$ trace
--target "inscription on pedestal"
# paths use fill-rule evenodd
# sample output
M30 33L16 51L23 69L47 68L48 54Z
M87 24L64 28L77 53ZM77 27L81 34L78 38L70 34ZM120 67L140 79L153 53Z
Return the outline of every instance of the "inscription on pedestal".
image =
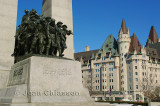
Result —
M72 75L72 72L70 70L62 69L50 70L52 69L47 69L43 71L43 75L47 75L48 77L48 75L53 76L68 76Z
M22 76L23 70L23 68L19 68L21 69L15 70L14 71L13 77L17 77L18 75L18 77L21 76Z
M21 66L12 68L10 74L9 79L8 86L18 85L21 84L25 84L27 82L28 70L27 65L23 65Z

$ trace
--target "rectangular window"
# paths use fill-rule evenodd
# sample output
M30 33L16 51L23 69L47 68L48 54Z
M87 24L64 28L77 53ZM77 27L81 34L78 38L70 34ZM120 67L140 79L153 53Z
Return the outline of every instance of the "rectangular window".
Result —
M138 78L136 78L137 83L138 82Z
M135 66L135 69L137 69L137 66Z
M132 89L130 85L130 91Z
M135 63L137 63L137 59L136 58Z
M135 75L138 75L138 72L135 72Z
M136 89L138 89L138 85L136 85Z
M142 73L144 77L144 72L142 72Z
M139 100L139 94L136 94L136 100Z
M136 100L139 100L139 94L136 94Z
M123 68L121 71L122 74L123 70Z

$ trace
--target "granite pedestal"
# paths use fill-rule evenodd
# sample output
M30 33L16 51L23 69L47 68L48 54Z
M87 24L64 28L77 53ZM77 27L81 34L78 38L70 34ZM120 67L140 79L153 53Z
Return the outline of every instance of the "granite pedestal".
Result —
M82 83L82 79L81 66L80 62L67 59L59 58L51 58L45 57L33 56L28 58L13 65L11 69L7 88L0 90L0 106L52 106L56 106L63 105L61 106L81 105L86 106L88 105L93 106L91 105L96 105L90 97L89 93L87 89L83 87Z

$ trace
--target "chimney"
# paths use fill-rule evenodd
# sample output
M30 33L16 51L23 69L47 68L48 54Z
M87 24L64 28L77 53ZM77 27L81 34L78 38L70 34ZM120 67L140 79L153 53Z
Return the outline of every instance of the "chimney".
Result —
M85 51L90 51L90 47L89 46L85 46Z

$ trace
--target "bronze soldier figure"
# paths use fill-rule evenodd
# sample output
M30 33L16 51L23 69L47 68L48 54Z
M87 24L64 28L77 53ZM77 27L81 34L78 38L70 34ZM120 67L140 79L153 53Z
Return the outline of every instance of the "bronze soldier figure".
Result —
M30 50L31 52L29 53L34 54L32 53L37 54L35 53L43 54L44 48L44 39L46 38L45 33L45 29L44 31L43 25L45 22L45 20L41 20L38 24L37 22L37 26L34 34L33 35L32 42Z
M46 42L47 40L46 45L46 55L49 55L49 51L51 44L50 30L50 24L51 18L50 17L46 17L46 36L47 34L46 39L47 37Z
M59 52L59 56L62 57L65 55L63 53L66 48L67 48L66 43L66 35L69 35L73 33L69 30L67 30L67 26L65 25L61 22L60 21L55 24L55 19L50 18L50 17L41 16L36 12L37 11L33 9L29 12L26 8L25 13L25 14L22 19L21 26L20 24L18 29L17 27L15 38L15 44L14 53L11 55L15 57L15 61L19 56L23 56L29 54L33 54L50 55L55 56L57 55L57 51Z
M26 9L24 10L25 14L22 18L21 25L23 26L27 24L29 20L29 10Z
M60 57L63 57L64 56L61 50L62 50L61 47L62 49L61 44L61 40L62 36L61 38L62 34L62 27L63 23L62 22L58 22L56 26L56 41L57 47L59 54Z
M55 32L56 34L55 24L55 20L53 19L51 19L49 28L50 38L50 55L55 56L56 56L57 52L56 38Z

